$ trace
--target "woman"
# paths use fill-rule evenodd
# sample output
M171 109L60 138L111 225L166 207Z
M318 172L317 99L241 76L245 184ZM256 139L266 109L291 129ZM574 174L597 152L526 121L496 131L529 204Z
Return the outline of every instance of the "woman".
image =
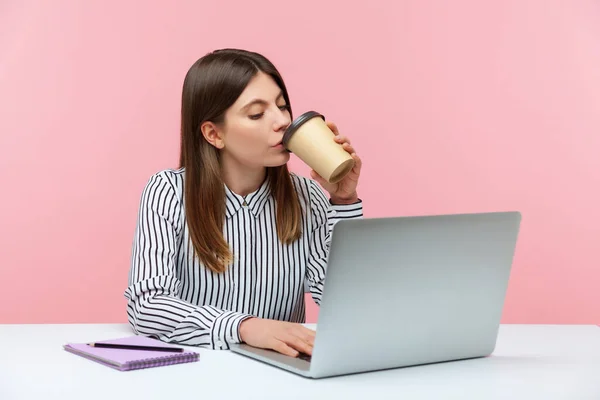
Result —
M161 171L152 176L143 191L133 246L129 285L126 291L128 319L136 333L156 337L164 341L228 350L229 344L243 342L258 347L272 349L286 355L312 354L314 332L301 325L305 318L304 282L308 282L313 299L319 305L322 291L331 230L337 219L362 217L362 203L355 192L362 163L347 139L339 134L334 124L328 123L340 144L357 160L354 169L338 184L329 184L312 170L312 180L290 174L286 164L290 156L281 143L284 131L293 118L285 84L273 64L259 54L240 50L225 49L213 52L198 60L190 69L185 78L182 97L180 169ZM329 201L317 182L330 193Z

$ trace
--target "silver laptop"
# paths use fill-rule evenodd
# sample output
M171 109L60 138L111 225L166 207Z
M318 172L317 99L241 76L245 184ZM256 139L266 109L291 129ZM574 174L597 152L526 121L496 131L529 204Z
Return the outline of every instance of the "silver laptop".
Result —
M246 344L232 345L232 351L307 377L316 378L490 356L495 347L521 219L519 212L471 214L341 220L334 227L323 294L312 357L289 357L270 350L255 348Z

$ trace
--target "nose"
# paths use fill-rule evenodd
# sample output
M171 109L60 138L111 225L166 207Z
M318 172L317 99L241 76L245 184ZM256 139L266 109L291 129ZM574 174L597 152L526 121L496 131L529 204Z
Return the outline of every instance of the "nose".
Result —
M291 123L291 119L288 111L282 111L278 110L280 111L276 114L277 116L275 121L274 130L278 132L281 131L285 131L287 128Z

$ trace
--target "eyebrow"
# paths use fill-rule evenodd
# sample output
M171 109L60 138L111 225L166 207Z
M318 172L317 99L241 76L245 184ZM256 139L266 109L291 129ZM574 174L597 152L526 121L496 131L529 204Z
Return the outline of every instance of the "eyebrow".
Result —
M243 106L241 110L244 111L251 107L253 105L258 104L263 105L267 105L268 103L266 100L262 99L254 99L244 106ZM275 100L276 102L281 98L283 97L283 92L281 91Z

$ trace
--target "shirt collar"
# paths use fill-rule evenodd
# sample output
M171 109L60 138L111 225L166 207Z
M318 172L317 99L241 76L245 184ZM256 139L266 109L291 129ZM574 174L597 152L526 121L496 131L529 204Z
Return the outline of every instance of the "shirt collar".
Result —
M257 190L245 196L242 196L233 192L226 184L224 184L226 196L226 217L230 218L236 214L242 207L247 207L256 218L263 210L270 196L270 185L268 177Z

